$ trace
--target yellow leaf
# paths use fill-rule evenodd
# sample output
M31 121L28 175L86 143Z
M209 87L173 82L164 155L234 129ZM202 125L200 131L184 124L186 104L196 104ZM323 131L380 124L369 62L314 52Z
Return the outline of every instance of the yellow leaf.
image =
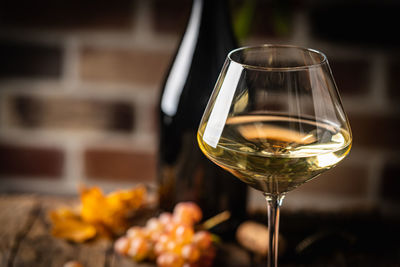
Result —
M62 208L55 211L50 212L50 218L52 222L52 234L57 237L76 242L83 242L94 237L96 234L96 228L92 225L88 223L82 221L78 215L71 210L66 208Z
M81 189L81 216L84 221L90 223L94 223L93 224L102 222L103 215L106 209L107 209L105 197L102 192L98 187L93 187L88 189L86 188Z
M109 236L123 233L129 226L128 221L129 217L143 204L146 196L146 190L142 185L129 190L122 190L113 192L105 196L99 187L88 188L84 187L80 189L80 195L81 203L80 212L75 212L71 209L67 208L60 208L50 213L50 217L53 225L52 232L54 236L77 242L83 242L93 237L97 234L101 236Z
M101 190L97 187L89 188L83 188L81 191L81 201L82 205L81 210L81 216L84 221L92 224L96 224L97 226L102 225L114 234L119 234L128 228L127 220L132 212L136 211L143 204L146 194L146 190L144 186L139 186L129 190L121 190L113 192L105 196Z

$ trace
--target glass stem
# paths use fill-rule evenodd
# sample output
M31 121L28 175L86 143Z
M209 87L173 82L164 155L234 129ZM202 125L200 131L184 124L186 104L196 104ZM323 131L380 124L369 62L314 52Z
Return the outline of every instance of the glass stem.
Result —
M267 201L268 215L268 228L269 234L268 238L269 240L268 263L268 267L277 267L278 257L278 250L279 228L279 222L280 208L284 195L267 195L266 193L265 197Z

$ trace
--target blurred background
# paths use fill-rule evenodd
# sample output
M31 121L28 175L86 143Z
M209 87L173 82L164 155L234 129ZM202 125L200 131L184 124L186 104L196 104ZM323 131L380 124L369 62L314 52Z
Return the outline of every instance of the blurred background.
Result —
M190 0L53 1L49 0L29 1L2 0L0 10L0 193L31 192L58 194L76 194L79 184L99 185L106 191L127 187L140 183L156 185L157 141L157 108L161 85L185 27L191 5ZM353 130L354 144L350 156L337 167L289 194L285 200L284 209L306 209L375 208L392 215L400 212L400 145L398 130L400 122L400 83L396 80L400 75L400 53L398 37L397 18L400 5L394 0L390 1L244 0L230 0L230 7L234 25L241 45L269 43L281 43L305 46L323 51L328 57ZM253 209L264 208L265 203L260 193L251 192L248 206Z

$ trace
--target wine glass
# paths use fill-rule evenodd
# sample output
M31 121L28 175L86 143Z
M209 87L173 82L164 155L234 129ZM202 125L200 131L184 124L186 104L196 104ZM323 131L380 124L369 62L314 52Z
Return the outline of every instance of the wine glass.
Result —
M336 165L348 154L351 148L352 136L348 120L344 111L326 56L319 51L301 47L285 45L263 45L241 48L231 51L228 55L202 118L197 135L199 145L204 154L212 161L244 182L263 193L267 201L268 213L269 243L268 266L277 266L277 257L279 222L279 209L286 193Z

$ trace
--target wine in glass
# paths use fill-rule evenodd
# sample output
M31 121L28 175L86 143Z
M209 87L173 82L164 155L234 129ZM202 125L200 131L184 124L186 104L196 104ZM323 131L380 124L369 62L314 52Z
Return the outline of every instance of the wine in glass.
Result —
M277 258L279 219L279 209L285 194L334 166L346 157L350 150L352 142L352 135L326 56L318 51L301 47L281 45L264 45L236 49L229 53L206 108L198 130L198 143L204 154L212 161L252 187L262 192L267 200L268 213L269 243L268 266L277 266Z

